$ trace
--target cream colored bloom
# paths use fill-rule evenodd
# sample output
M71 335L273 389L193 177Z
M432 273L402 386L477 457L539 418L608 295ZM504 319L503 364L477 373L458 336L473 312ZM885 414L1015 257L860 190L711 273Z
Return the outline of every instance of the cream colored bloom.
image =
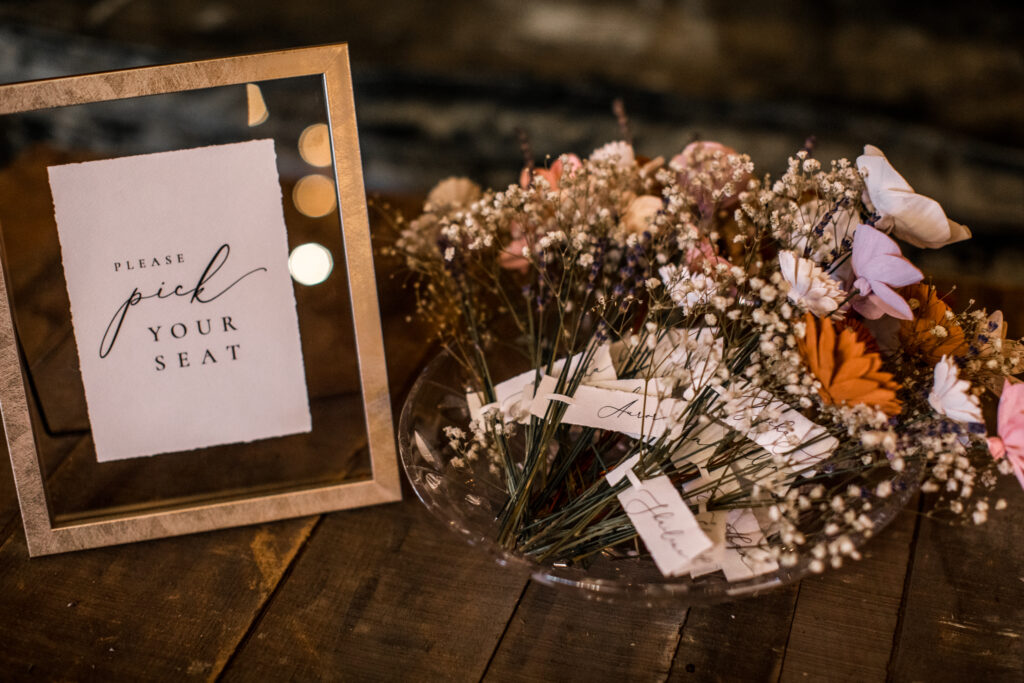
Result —
M641 233L651 228L651 223L663 207L662 198L651 195L641 195L631 200L621 220L622 225L628 233Z
M965 380L959 379L959 371L955 361L944 355L934 368L934 384L928 398L929 403L936 412L958 422L965 423L982 423L983 419L978 398L970 393L970 384Z
M631 167L635 165L635 156L634 151L631 145L624 141L617 141L608 143L597 149L590 155L590 160L611 162L618 167L627 168Z
M867 195L875 209L883 218L892 222L892 231L895 236L915 246L927 248L936 248L972 237L967 227L948 219L939 203L930 198L916 193L906 180L894 169L880 149L867 144L862 156L857 157L857 167L864 175Z
M443 211L447 209L462 208L467 207L478 199L482 194L481 189L477 184L467 178L459 177L450 177L439 182L428 194L425 208L429 211Z
M838 308L845 295L837 282L812 260L798 257L792 251L780 251L779 256L780 273L790 286L788 297L792 302L820 318L833 314Z

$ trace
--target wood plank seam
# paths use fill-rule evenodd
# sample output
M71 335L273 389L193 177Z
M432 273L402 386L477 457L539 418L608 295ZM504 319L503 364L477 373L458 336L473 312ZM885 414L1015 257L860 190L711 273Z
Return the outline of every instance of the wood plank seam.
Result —
M797 595L794 601L791 615L789 628L785 644L784 643L782 658L779 664L779 668L775 683L779 683L785 670L786 656L787 658L789 644L798 612L801 590L802 592L802 581L797 584Z
M667 683L672 677L676 662L679 655L680 646L682 642L683 633L691 613L691 607L686 607L683 618L678 630L676 641L672 657L669 663L669 667L663 680Z
M895 681L895 668L899 647L900 638L904 624L907 603L913 576L919 534L923 516L922 512L924 503L923 496L918 497L914 528L909 550L909 554L906 572L905 572L900 604L897 614L897 619L892 638L892 644L886 670L886 681Z
M482 671L477 683L483 683L484 680L499 650L512 622L519 610L528 589L532 583L534 583L532 579L528 579L524 584L522 589L498 639L497 639L487 662Z
M2 534L0 542L0 552L9 543L21 525L21 521L20 512L16 512L4 525L0 534Z
M324 518L324 515L318 515L314 523L280 576L273 589L268 593L266 598L259 606L241 638L237 642L219 670L211 673L208 680L220 681L231 666L239 652L244 648L254 635L267 611L272 605L279 592L287 582L297 564L308 548L310 540L314 537Z

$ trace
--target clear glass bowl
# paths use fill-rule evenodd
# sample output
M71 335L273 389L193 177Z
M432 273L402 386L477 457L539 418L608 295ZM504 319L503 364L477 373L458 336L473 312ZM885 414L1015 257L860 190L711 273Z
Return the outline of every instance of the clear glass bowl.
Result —
M540 583L573 589L593 599L639 601L651 604L673 601L688 604L706 604L755 595L799 580L809 573L810 558L803 555L796 565L742 581L730 582L718 571L695 579L688 577L665 578L648 556L597 555L585 568L578 566L543 565L500 547L495 540L498 530L497 516L507 498L500 476L489 472L482 458L467 467L454 467L448 462L457 455L449 448L442 428L452 425L464 428L470 422L461 370L454 358L442 352L424 368L411 390L401 413L398 435L400 454L404 468L416 493L428 510L468 541L490 553L499 564L530 568L532 578ZM918 487L920 468L909 466L893 479L893 494L869 511L876 533L893 519ZM853 538L855 544L863 544L865 538Z

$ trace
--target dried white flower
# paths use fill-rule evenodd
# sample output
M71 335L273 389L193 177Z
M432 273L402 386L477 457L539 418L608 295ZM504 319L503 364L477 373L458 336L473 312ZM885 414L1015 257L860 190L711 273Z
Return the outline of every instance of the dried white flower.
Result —
M845 296L838 282L834 280L819 266L813 260L797 257L792 251L781 251L779 255L780 270L784 279L791 285L787 296L792 302L819 317L824 317L834 313Z
M965 380L959 379L959 369L955 362L947 356L943 356L934 368L934 386L928 397L929 403L936 412L958 422L965 423L982 423L981 409L978 398L970 392L970 383Z
M628 168L635 165L635 157L633 148L628 142L622 141L618 141L605 144L592 152L589 160L596 161L610 162L619 167L624 168Z
M643 195L634 198L628 206L621 220L622 227L629 233L641 233L652 228L652 223L663 207L661 198L649 195Z
M916 193L907 181L894 169L880 149L871 145L866 145L862 156L857 157L856 164L864 175L865 192L878 213L892 223L892 231L895 236L918 247L935 248L970 238L972 234L968 228L948 219L938 202L930 198Z
M439 182L430 192L427 197L425 207L430 211L444 211L457 208L467 207L481 197L481 188L471 180L461 177L450 177Z
M658 269L661 281L672 300L687 314L697 305L708 303L717 290L716 282L713 278L701 273L693 274L686 268L673 265L666 265Z

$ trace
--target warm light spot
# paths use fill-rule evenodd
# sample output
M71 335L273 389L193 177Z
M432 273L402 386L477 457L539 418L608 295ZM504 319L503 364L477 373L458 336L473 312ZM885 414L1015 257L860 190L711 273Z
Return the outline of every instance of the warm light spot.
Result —
M264 100L259 86L250 82L246 87L248 107L248 125L251 127L259 125L265 122L269 118L269 113Z
M313 218L325 216L333 211L336 205L336 196L333 182L325 176L317 174L311 174L300 179L296 184L293 191L293 200L296 207L302 214Z
M291 253L288 260L288 268L293 279L301 284L309 286L324 282L330 274L333 268L333 259L329 250L320 244L311 242L297 246Z
M310 165L320 167L331 166L332 158L328 126L322 122L308 126L304 129L299 138L298 145L299 152L303 160Z

